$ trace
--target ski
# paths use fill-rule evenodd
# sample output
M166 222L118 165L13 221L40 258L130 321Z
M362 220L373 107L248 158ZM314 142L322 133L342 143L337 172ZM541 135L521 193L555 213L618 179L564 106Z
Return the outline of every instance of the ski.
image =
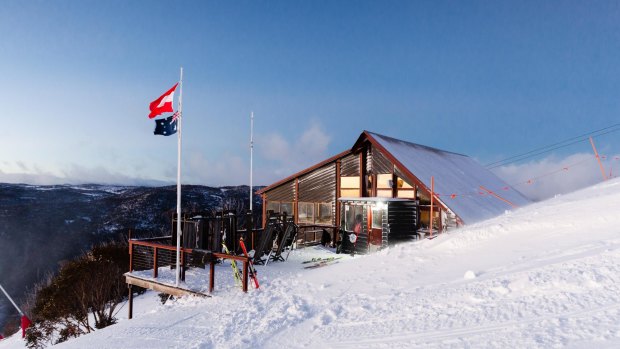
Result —
M316 262L315 264L309 266L305 266L304 269L312 269L326 266L338 263L338 261L336 260L327 261L323 260L323 261Z
M243 238L240 238L239 243L244 255L244 256L249 258L249 274L250 278L254 281L255 287L255 288L259 289L259 283L257 277L257 273L255 269L251 257L250 259L245 245L244 242Z
M235 260L231 260L231 266L233 270L234 280L235 278L235 283L238 287L242 285L242 279L237 265ZM222 244L224 253L230 255L232 255L231 254L224 242Z
M310 260L304 261L300 263L305 264L319 262L325 261L327 262L332 261L343 258L341 257L329 257L323 258L319 257L315 257Z

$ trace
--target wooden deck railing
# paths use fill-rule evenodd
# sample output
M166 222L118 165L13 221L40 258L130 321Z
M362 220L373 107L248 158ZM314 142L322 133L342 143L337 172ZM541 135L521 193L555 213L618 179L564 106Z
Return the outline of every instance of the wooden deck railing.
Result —
M153 278L158 278L158 268L162 266L176 266L176 247L166 244L155 242L151 239L147 240L135 240L133 239L129 241L129 252L130 256L129 269L130 273L136 270L146 270L153 269ZM208 254L208 261L210 265L209 292L214 292L215 272L214 268L218 258L234 260L243 263L242 274L242 288L245 293L248 289L248 274L249 258L244 256L238 256L221 253L206 251L199 251ZM181 280L185 282L185 273L188 262L195 262L190 260L196 250L188 248L180 248L180 258Z

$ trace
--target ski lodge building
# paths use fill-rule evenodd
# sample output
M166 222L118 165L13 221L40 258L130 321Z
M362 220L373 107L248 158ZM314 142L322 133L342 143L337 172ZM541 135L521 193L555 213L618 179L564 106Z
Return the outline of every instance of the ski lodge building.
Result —
M263 198L263 228L270 213L285 213L293 218L294 222L307 231L330 230L335 242L338 230L351 231L356 219L362 218L363 228L358 244L367 251L383 247L392 241L391 237L414 238L428 233L432 211L432 227L439 232L450 228L473 223L497 216L508 210L529 204L529 200L470 157L392 138L364 130L350 149L257 191Z

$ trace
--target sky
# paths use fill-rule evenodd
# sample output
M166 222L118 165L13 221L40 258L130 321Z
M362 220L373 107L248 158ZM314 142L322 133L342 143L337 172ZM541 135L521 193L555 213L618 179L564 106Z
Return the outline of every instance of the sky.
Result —
M294 1L5 1L0 8L0 102L4 127L0 141L0 181L36 184L87 183L138 185L172 184L176 182L177 137L153 136L154 122L148 119L148 105L177 82L183 66L183 184L222 185L249 184L249 113L254 111L254 185L267 185L351 147L363 130L469 155L484 164L618 123L620 113L620 3L613 1ZM584 142L495 170L511 182L551 171L576 157L593 154L589 143ZM620 153L619 133L612 133L595 138L600 152L609 156L605 171L614 170L613 154ZM601 172L594 161L584 172L594 182Z

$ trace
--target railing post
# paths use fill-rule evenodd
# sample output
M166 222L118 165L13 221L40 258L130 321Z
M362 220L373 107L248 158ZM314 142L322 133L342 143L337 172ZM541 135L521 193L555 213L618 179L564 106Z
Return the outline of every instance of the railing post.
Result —
M131 273L133 270L133 242L131 241L129 241L129 272Z
M186 262L185 259L185 252L182 247L181 250L181 281L185 281Z
M212 293L214 289L214 285L215 271L214 266L215 268L215 262L213 257L212 260L210 262L210 266L209 285L209 292Z
M245 258L243 262L243 284L242 282L243 292L247 293L248 289L248 264L249 258Z
M128 319L132 319L133 311L133 298L132 285L130 284L128 284Z
M157 247L153 247L154 251L153 266L153 278L157 278L158 276L158 262L157 264L158 258L158 251Z

